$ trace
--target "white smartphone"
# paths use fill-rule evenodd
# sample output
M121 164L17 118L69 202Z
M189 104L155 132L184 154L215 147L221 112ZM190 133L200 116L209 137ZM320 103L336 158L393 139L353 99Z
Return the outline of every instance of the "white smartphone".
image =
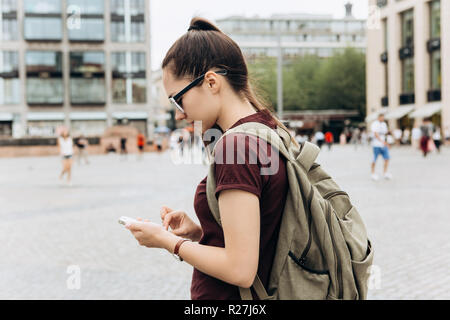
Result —
M118 221L121 224L126 225L126 223L131 222L138 222L138 220L128 217L124 216L121 216Z

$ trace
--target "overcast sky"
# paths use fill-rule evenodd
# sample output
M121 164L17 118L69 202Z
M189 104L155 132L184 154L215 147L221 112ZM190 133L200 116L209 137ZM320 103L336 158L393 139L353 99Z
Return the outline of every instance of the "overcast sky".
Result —
M345 10L344 6L349 0L221 0L151 0L151 6L152 60L152 69L154 70L159 68L166 52L175 41L188 30L190 19L195 16L203 17L213 21L222 18L234 15L269 17L273 14L300 13L325 14L330 14L337 18L345 16ZM368 11L368 0L350 0L353 5L353 15L357 18L361 18L366 19Z

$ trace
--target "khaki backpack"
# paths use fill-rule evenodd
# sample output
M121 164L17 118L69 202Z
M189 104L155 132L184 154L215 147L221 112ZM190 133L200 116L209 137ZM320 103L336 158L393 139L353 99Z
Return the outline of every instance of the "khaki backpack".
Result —
M276 131L260 123L248 122L226 131L219 140L229 134L242 133L258 137L269 143L285 157L289 188L281 222L278 240L267 292L257 274L252 286L261 300L278 299L289 300L344 299L367 299L369 269L373 260L373 251L363 222L356 208L351 204L348 194L342 191L327 173L315 161L320 149L312 143L305 142L299 148L292 142L290 134L280 127ZM219 225L221 225L218 202L215 196L215 164L212 160L207 179L207 198L210 209ZM239 288L242 300L251 300L252 296L250 288ZM214 160L216 142L211 153Z

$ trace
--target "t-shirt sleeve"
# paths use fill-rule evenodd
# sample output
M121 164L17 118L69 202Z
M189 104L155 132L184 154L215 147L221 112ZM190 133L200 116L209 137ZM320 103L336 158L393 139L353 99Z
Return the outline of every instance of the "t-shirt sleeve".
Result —
M216 148L215 154L216 198L218 198L221 191L225 190L236 189L246 191L260 197L263 189L263 179L261 175L260 164L258 158L258 152L257 139L252 136L248 136L241 134L232 134L225 137L220 141Z

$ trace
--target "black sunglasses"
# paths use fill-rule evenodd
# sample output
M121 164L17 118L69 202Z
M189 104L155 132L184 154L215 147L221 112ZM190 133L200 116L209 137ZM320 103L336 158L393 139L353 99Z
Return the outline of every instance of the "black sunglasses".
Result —
M176 95L169 97L169 102L181 112L184 113L184 109L180 105L178 102L183 95L192 88L198 85L204 78L206 73L200 76L192 81L192 82L179 92ZM227 70L218 70L220 71L215 71L216 74L225 75L229 74Z

